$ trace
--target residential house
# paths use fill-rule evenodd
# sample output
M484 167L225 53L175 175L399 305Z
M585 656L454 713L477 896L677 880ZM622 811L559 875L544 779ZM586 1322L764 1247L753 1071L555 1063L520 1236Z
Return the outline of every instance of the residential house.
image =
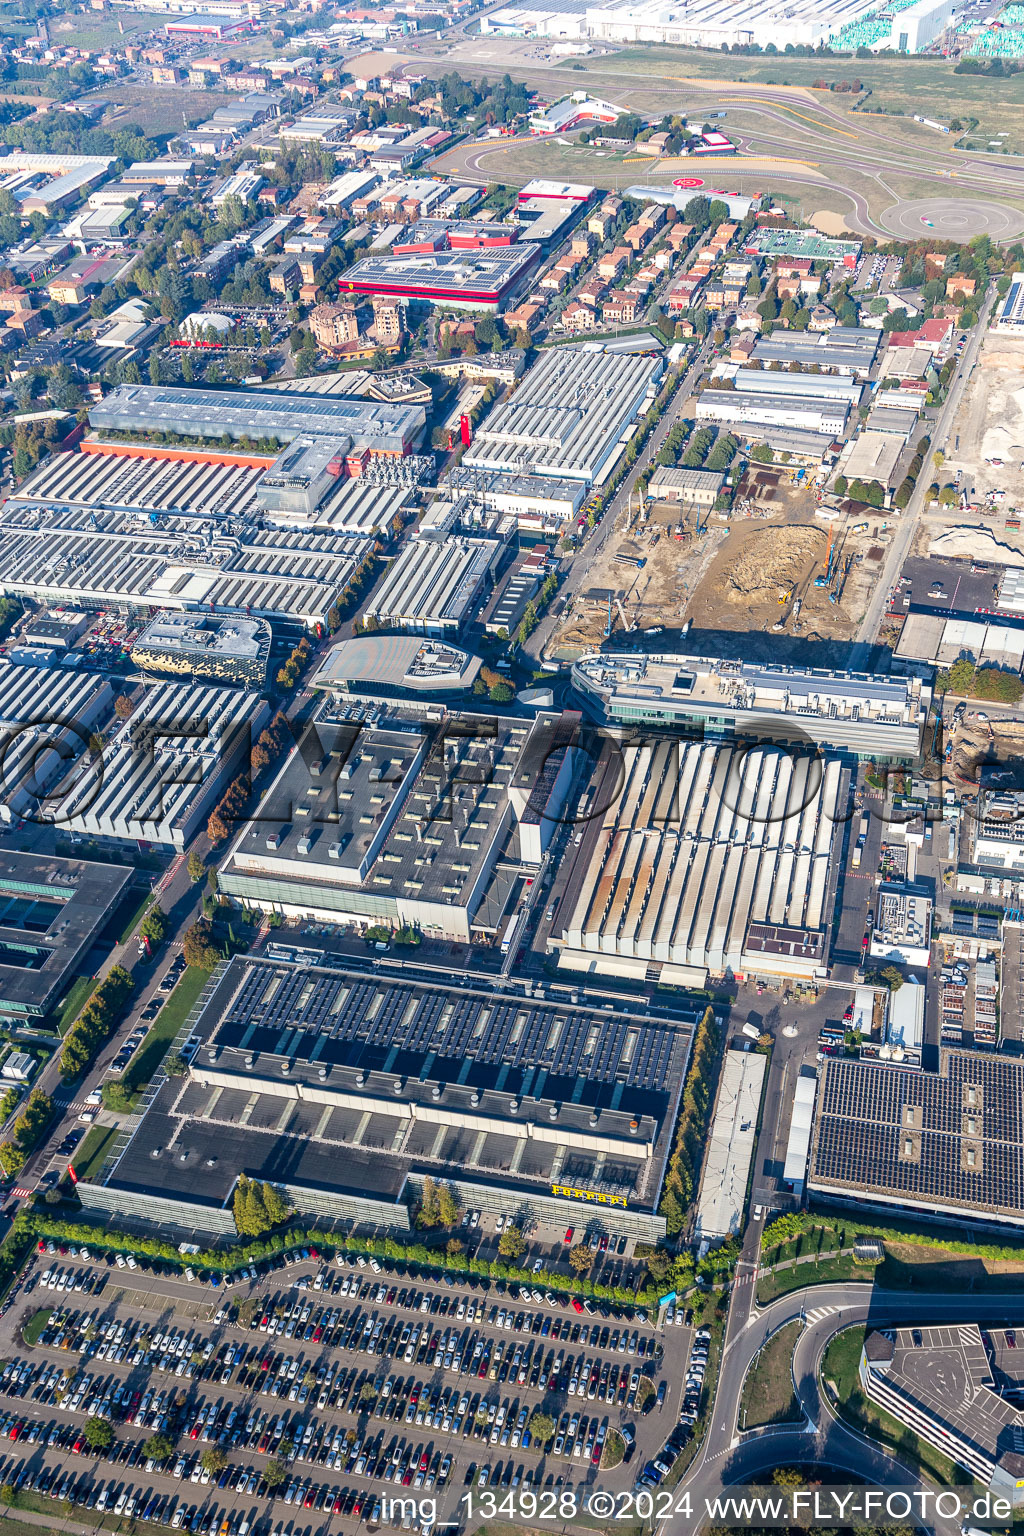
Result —
M597 313L589 306L574 300L566 308L561 315L559 323L561 328L566 331L575 334L585 333L595 329L598 323Z
M947 297L969 299L976 293L976 281L961 273L955 273L946 281L945 290Z
M605 321L620 324L631 324L636 321L642 302L637 295L627 290L619 290L611 293L602 305L602 317Z

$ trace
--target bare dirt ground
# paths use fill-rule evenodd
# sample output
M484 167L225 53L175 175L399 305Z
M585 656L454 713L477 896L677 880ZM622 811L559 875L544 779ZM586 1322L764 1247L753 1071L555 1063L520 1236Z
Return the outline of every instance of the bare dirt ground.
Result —
M617 528L588 569L586 581L563 615L547 653L565 659L589 649L654 648L709 648L709 653L760 661L781 660L820 665L843 665L883 557L879 525L870 524L855 536L842 518L833 527L814 516L814 493L808 486L793 485L781 472L757 468L741 486L738 504L748 512L725 524L713 517L698 530L696 513L655 503L642 521ZM825 570L831 536L834 540L835 603L826 588L815 588L813 579ZM642 571L615 558L617 554L646 559ZM609 634L609 591L612 597Z
M952 479L954 470L961 470L962 482L980 512L991 517L993 529L999 537L1002 521L1011 509L1024 507L1024 338L993 334L986 339L973 374L965 390L950 438L951 450L936 477L942 484ZM993 505L986 502L988 492L1003 490L1006 497Z
M998 708L991 709L981 701L968 709L962 722L952 732L947 728L946 742L953 741L953 753L945 775L961 791L968 785L978 783L981 764L1000 764L1016 769L1019 775L1024 772L1024 721L1017 717L1000 719ZM977 718L979 712L987 716L984 721Z

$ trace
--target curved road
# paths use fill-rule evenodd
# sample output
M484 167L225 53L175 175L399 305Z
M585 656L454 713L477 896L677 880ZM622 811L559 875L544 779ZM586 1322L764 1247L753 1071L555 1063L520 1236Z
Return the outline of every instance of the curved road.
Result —
M648 112L678 110L681 86L698 98L691 115L728 108L734 137L746 152L760 159L778 156L780 165L769 173L745 171L743 157L716 162L713 175L753 175L774 181L827 185L848 197L852 205L851 223L862 233L891 239L894 231L885 220L872 217L862 190L843 184L842 171L879 184L894 206L883 211L894 219L902 199L880 179L885 172L935 184L934 233L936 238L966 238L989 229L994 238L1010 238L1024 228L1024 213L1002 200L1012 198L1024 204L1024 164L1014 157L965 154L937 135L935 144L920 143L888 129L884 118L841 111L804 87L771 86L755 82L706 81L686 76L601 69L596 61L585 70L585 85L620 101L633 82L639 100L623 104ZM518 142L507 140L460 146L437 157L434 166L483 180L494 179L494 162ZM513 48L505 66L531 86L550 93L564 82L567 88L579 88L581 82L565 70L519 61ZM453 64L483 62L487 50L481 39L466 39L458 50L441 61L417 54L416 67L452 68ZM962 214L968 203L973 218L969 227L943 229L943 204L953 207L954 196ZM661 179L693 168L692 160L647 160L648 169Z
M965 1322L1001 1326L1024 1325L1024 1297L1020 1292L976 1294L936 1294L884 1291L869 1283L809 1286L760 1308L755 1302L752 1264L747 1260L734 1288L717 1391L705 1441L678 1490L690 1494L694 1522L699 1526L706 1503L728 1486L744 1482L775 1467L795 1463L820 1463L884 1487L931 1487L916 1472L841 1421L818 1391L819 1368L828 1343L841 1329L862 1323L874 1327ZM740 1433L737 1424L742 1385L755 1355L771 1335L794 1320L805 1323L794 1350L793 1371L795 1390L806 1417L805 1425ZM928 1521L941 1536L959 1536L957 1522L932 1519Z

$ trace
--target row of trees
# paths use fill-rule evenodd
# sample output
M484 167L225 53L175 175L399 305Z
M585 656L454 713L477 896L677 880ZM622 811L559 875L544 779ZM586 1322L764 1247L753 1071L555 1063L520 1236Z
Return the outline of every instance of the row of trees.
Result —
M41 1138L53 1115L54 1107L52 1099L40 1089L35 1089L30 1095L22 1112L14 1122L11 1137L0 1144L0 1163L8 1177L18 1173Z
M303 636L291 653L286 661L278 670L276 680L279 687L289 691L294 687L309 658L311 648L308 638Z
M936 680L936 687L939 692L998 702L1015 703L1021 698L1024 686L1017 674L995 668L980 668L967 657L959 657L948 670L939 671Z
M666 1174L660 1209L666 1220L668 1235L675 1236L682 1230L687 1212L695 1193L709 1111L713 1095L713 1075L719 1047L719 1033L712 1010L708 1008L696 1031L690 1067L684 1088L682 1104L673 1147Z
M133 977L123 966L115 965L94 993L64 1039L59 1065L65 1080L73 1079L86 1070L122 1015L126 1004L134 988Z
M855 501L878 508L883 507L885 500L885 489L877 480L866 482L858 477L851 480L841 474L834 482L835 493L841 497L848 497Z
M15 1239L23 1244L38 1237L83 1244L105 1253L128 1252L159 1260L182 1270L186 1264L224 1274L288 1251L314 1245L325 1257L335 1250L439 1269L455 1274L470 1274L503 1281L520 1275L514 1261L525 1250L525 1239L519 1226L506 1227L507 1243L498 1245L502 1258L492 1261L466 1255L457 1239L451 1240L445 1252L422 1241L400 1241L398 1237L357 1239L349 1236L342 1242L319 1229L291 1226L241 1241L234 1249L217 1248L184 1258L172 1242L55 1218L43 1209L37 1213L20 1210L14 1224ZM572 1280L556 1272L541 1272L536 1281L547 1288L619 1303L650 1307L657 1297L652 1286L636 1292L629 1286L606 1285L586 1278Z
M229 836L232 825L242 818L253 786L247 774L240 774L232 779L224 793L208 817L207 834L211 844L215 847ZM279 710L260 734L250 752L250 763L253 773L258 773L266 768L293 744L286 716Z

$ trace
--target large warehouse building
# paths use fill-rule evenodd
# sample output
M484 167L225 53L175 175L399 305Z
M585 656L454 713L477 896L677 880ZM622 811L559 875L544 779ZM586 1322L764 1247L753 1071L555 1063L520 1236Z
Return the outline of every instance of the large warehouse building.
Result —
M417 538L407 542L367 605L365 614L381 625L437 636L457 632L479 607L481 599L491 585L504 546L500 540L454 536L437 540Z
M162 681L151 685L129 720L113 720L107 727L103 756L93 762L82 757L69 767L65 762L60 780L56 781L47 806L64 830L93 837L103 844L143 843L168 853L183 853L201 828L220 795L238 773L248 771L250 749L269 718L269 705L255 692Z
M534 719L450 712L428 702L383 705L373 723L366 724L343 695L325 702L279 772L250 823L243 825L220 871L219 889L245 904L281 914L355 925L415 926L430 937L461 942L490 941L505 924L525 880L532 876L558 825L572 772L571 733L579 717L542 712Z
M301 434L333 439L339 452L347 445L351 451L399 457L414 451L421 441L426 423L423 406L392 405L357 397L277 390L243 391L138 384L118 386L88 412L91 426L135 433L172 432L187 437L290 441Z
M89 973L88 955L135 876L130 866L59 858L51 854L29 854L4 850L0 855L0 1020L17 1024L47 1016L76 976Z
M539 263L541 252L538 244L528 242L480 249L441 250L400 255L369 256L338 278L340 292L393 297L448 307L500 311L522 288Z
M804 742L856 757L892 762L913 761L918 754L931 692L919 679L751 664L691 656L603 652L582 656L572 667L573 689L590 713L608 725L663 725L693 731L713 730L716 735L763 740Z
M893 1064L830 1058L822 1066L808 1176L808 1189L832 1200L889 1207L972 1226L997 1225L1024 1226L1024 1061L1002 1054L942 1049L937 1073Z
M596 803L610 806L601 822L590 827L560 906L561 931L553 933L550 945L566 968L649 979L652 966L664 984L705 986L710 973L811 979L825 975L828 951L828 924L835 879L830 859L846 796L845 774L839 763L768 747L750 751L667 738L639 745L627 744L607 755Z
M491 984L483 991L345 971L343 956L300 950L290 961L244 956L220 966L183 1033L201 1042L185 1077L161 1078L149 1109L120 1138L99 1179L77 1185L84 1210L222 1236L234 1232L230 1201L239 1172L276 1183L302 1216L408 1229L410 1208L426 1174L455 1184L465 1208L550 1227L559 1240L567 1224L653 1242L666 1232L656 1212L689 1051L690 1029L667 1021L508 994Z
M549 347L527 373L512 397L487 419L462 461L464 467L521 476L536 476L596 483L610 472L624 444L626 432L653 397L665 366L660 356L616 352L597 346Z
M514 5L490 13L481 21L481 31L573 39L591 38L626 44L646 42L715 49L770 44L782 52L787 44L817 47L838 36L842 29L877 7L877 0L826 0L825 4L804 0L781 4L776 0L757 0L753 5L736 0L697 0L690 4L664 4L662 0L612 0L597 8L566 0L516 0Z
M0 508L0 581L7 592L43 602L66 601L91 607L122 606L136 612L175 610L265 618L293 630L325 624L366 555L369 535L388 527L410 498L404 489L339 478L334 472L313 477L310 461L322 462L307 443L292 465L288 449L276 459L217 462L187 450L164 450L159 458L128 456L111 444L109 451L56 455L46 460Z
M847 401L824 395L808 381L800 394L788 389L783 392L770 387L722 389L710 387L701 391L696 408L697 421L723 424L745 437L756 436L761 428L782 427L813 433L823 438L823 446L844 436L850 408Z

